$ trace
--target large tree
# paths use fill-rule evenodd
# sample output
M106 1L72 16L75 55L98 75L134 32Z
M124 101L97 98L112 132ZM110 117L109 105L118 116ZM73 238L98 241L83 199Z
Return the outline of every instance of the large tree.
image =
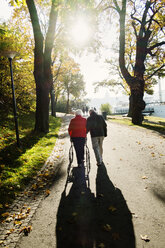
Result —
M152 73L156 74L161 69L165 66L162 46L165 44L164 38L164 20L165 2L162 0L152 0L140 1L130 0L132 1L122 0L123 1L112 0L110 6L108 1L101 1L106 3L106 7L104 4L104 9L108 9L113 8L119 15L119 24L120 28L119 43L119 64L122 75L129 87L131 92L130 99L130 104L132 116L132 122L135 124L142 124L142 111L145 107L145 103L143 99L145 84L146 74L145 76L146 68L146 63L150 56L154 61L154 57L159 56L160 63L159 68L154 68L154 62L152 68L153 69ZM125 47L126 41L126 25L130 20L131 17L132 29L131 31L135 38L131 38L135 41L135 53L133 67L133 71L130 71L127 63L126 62L126 51ZM127 7L130 14L129 16L127 12Z
M51 87L53 83L53 78L51 68L51 62L52 64L51 55L53 47L57 20L58 13L59 1L52 0L49 18L49 22L48 27L46 34L46 38L44 39L41 28L34 0L26 0L26 2L30 15L33 31L35 43L34 52L34 74L36 86L36 117L35 130L38 131L49 132L49 94Z
M56 0L37 0L39 1L31 0L8 0L13 5L14 3L18 4L26 2L30 16L30 18L32 25L34 37L34 75L36 86L36 115L35 130L41 132L49 132L49 95L53 88L52 59L52 54L55 38L57 35L57 22L58 24L58 28L61 21L61 13L63 13L63 21L70 12L71 15L71 9L76 12L78 10L82 10L84 11L86 7L90 5L93 0L85 1L87 0L74 1L70 0L66 1ZM41 25L42 21L46 19L46 26ZM48 10L50 10L49 15L49 19L48 16ZM42 5L42 10L40 9ZM60 16L60 18L57 17Z

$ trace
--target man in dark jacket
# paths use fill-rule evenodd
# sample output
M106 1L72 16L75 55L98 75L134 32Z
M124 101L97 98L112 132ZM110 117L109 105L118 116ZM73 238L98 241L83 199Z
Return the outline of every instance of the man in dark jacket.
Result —
M90 132L91 137L92 145L95 155L98 167L99 166L103 164L102 154L103 156L103 141L105 136L106 138L107 134L107 125L105 121L102 116L97 114L94 110L90 110L89 112L90 116L87 119L87 132Z

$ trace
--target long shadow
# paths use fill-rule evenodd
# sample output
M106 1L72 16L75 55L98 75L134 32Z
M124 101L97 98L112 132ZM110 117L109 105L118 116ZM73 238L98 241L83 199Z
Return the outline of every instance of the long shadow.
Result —
M74 180L68 195L66 195L65 189L62 195L57 215L56 235L57 239L57 248L65 248L69 247L76 248L90 248L94 247L94 233L95 233L93 224L93 220L95 216L94 211L95 200L94 195L87 186L85 178L85 172L84 168L80 168L74 167L73 170L73 176Z
M100 166L102 167L98 167L96 181L97 200L96 211L97 218L96 219L96 247L101 247L101 244L104 244L104 247L121 248L135 248L135 239L133 225L132 220L132 216L129 210L125 200L120 190L114 186L109 177L105 166Z
M159 136L165 137L165 126L161 124L158 123L159 126L152 126L145 123L143 123L142 126L143 127L147 129L149 129L157 132L161 135Z
M114 187L107 174L105 166L98 167L96 182L97 196L95 199L94 195L87 186L85 178L85 169L73 167L73 175L74 181L67 196L65 190L62 194L57 215L56 235L57 241L56 248L93 248L100 247L123 248L135 248L135 239L132 221L132 217L122 194L120 190Z

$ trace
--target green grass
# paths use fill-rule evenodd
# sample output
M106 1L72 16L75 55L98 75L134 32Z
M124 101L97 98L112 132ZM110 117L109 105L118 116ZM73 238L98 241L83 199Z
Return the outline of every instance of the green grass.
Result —
M50 129L49 133L45 134L37 134L33 132L34 124L34 112L29 115L24 115L19 117L19 129L21 148L18 148L16 144L15 128L13 119L13 115L7 117L5 120L1 119L0 134L1 132L0 141L0 212L4 211L4 207L11 203L20 190L22 191L28 183L37 173L44 164L47 159L52 151L55 144L59 129L61 125L61 119L59 118L50 117Z
M138 126L133 124L132 125L131 118L124 117L120 116L109 116L108 119L110 119L110 120L118 123L127 125L132 126L136 126L140 128L144 128L148 129L153 130L162 134L165 134L165 118L163 118L152 116L145 116L144 118L144 122L143 120L142 126Z

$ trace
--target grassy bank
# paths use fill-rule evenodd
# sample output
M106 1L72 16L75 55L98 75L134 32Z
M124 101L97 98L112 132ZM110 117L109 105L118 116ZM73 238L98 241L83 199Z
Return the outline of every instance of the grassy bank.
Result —
M158 117L152 116L145 116L143 121L142 126L138 126L138 127L153 130L160 133L165 135L165 118ZM121 124L129 125L131 126L135 126L133 123L132 125L131 118L125 117L123 117L119 115L117 117L117 115L115 116L108 116L108 119L112 121L117 122Z
M19 116L19 130L21 147L19 149L16 144L15 128L12 114L5 119L1 118L0 134L1 132L0 141L0 212L3 212L4 208L8 206L13 200L18 193L23 190L30 180L35 176L49 156L55 144L59 129L61 125L61 120L58 118L50 117L50 132L46 134L37 134L33 132L34 126L34 112L29 115L25 115Z

